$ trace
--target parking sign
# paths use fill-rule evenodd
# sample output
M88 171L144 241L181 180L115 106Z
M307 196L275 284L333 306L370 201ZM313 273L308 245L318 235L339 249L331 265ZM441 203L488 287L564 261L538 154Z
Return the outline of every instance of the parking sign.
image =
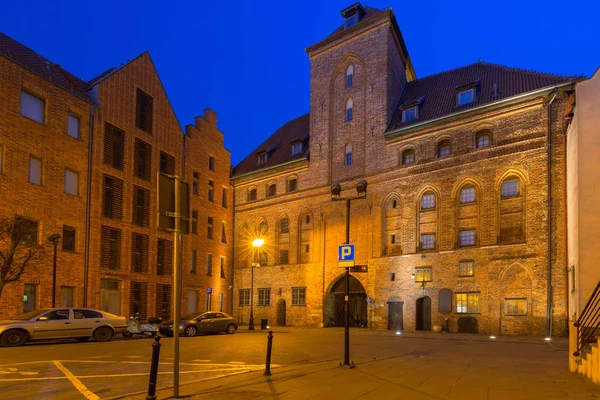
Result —
M338 255L339 267L347 267L354 266L355 253L354 252L354 245L352 244L339 245Z

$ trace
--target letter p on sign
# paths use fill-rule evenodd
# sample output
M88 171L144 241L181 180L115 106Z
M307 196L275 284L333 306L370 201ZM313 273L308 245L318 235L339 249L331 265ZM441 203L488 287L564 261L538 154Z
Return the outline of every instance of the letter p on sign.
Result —
M354 245L350 244L346 244L348 245L340 245L339 247L338 258L339 263L340 261L340 266L353 266L355 257L354 254Z

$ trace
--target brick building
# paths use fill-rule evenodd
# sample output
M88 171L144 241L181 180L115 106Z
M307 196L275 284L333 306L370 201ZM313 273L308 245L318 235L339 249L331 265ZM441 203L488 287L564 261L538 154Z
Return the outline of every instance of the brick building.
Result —
M341 198L356 197L355 187L360 180L367 180L367 195L350 202L350 242L356 246L356 264L363 266L360 272L352 273L350 292L351 324L383 329L428 330L434 325L448 326L451 331L531 335L564 334L567 316L565 279L566 245L565 184L565 128L563 113L568 92L573 91L574 78L532 72L482 62L418 79L392 10L382 11L356 3L341 12L345 23L322 41L306 49L311 63L310 112L283 125L233 169L232 182L235 189L234 310L240 321L247 323L253 294L255 319L268 318L274 324L332 326L343 325L343 269L338 268L338 246L345 242L347 210L344 201L332 201L331 185L341 184ZM263 236L266 245L254 251L250 241ZM252 262L260 263L252 280Z
M3 100L0 110L0 217L16 215L31 220L36 243L43 244L51 233L61 234L57 259L57 306L89 306L122 315L139 312L142 318L154 315L169 318L172 312L173 256L173 234L157 229L157 175L159 171L185 177L192 191L190 233L184 236L182 258L183 278L182 309L190 311L216 310L229 311L231 304L232 273L228 240L232 235L232 191L229 181L230 169L229 152L223 148L223 134L217 129L215 112L208 110L183 132L148 53L144 53L119 68L112 68L86 83L7 36L0 34L0 94ZM3 317L9 317L33 308L50 306L52 289L52 257L50 245L41 262L31 265L19 280L6 286L1 298ZM205 294L210 287L216 300ZM208 270L212 258L213 271Z

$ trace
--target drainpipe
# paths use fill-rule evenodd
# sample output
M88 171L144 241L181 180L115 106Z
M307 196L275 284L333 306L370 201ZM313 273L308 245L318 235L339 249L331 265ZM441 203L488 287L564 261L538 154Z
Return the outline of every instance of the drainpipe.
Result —
M551 106L557 95L558 89L555 87L553 95L548 103L547 110L547 171L548 193L547 211L548 215L547 226L548 247L547 264L547 299L546 332L546 338L550 338L552 333L551 331L552 313L552 253L553 249L552 242L552 125Z
M232 190L231 212L232 218L232 229L231 242L232 244L230 256L231 264L231 285L228 286L228 290L230 302L229 313L233 316L234 306L234 292L235 270L236 261L234 258L236 254L235 250L236 248L236 219L235 206L236 192L235 187L231 184ZM231 286L231 290L229 287ZM231 177L231 171L230 174Z
M94 113L95 108L92 104L89 119L89 137L87 182L86 205L86 226L84 258L84 284L83 307L88 307L88 290L89 268L89 258L90 236L91 214L92 167L93 139Z

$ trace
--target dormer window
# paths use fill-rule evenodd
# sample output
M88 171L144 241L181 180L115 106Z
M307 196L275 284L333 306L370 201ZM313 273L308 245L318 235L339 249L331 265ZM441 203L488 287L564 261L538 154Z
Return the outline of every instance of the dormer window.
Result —
M460 106L465 105L471 103L475 101L475 88L470 88L472 89L465 90L458 92L457 97L457 105Z
M418 110L417 105L413 107L409 108L402 111L402 122L409 122L418 119Z
M349 88L353 86L353 65L349 65L346 72L346 87Z
M360 3L356 3L342 10L341 14L344 19L344 28L347 29L358 23L362 18L365 14L365 10Z
M301 153L303 147L302 142L298 142L293 144L292 145L291 155L296 155Z
M257 155L257 165L261 165L266 163L268 159L268 153L266 152L262 152Z

